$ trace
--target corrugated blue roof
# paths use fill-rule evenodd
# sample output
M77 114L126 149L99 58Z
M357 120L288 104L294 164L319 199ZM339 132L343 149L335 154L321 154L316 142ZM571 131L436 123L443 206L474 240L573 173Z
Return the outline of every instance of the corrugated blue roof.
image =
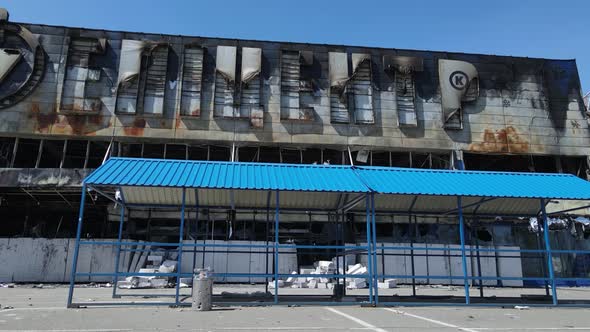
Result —
M172 160L125 158L111 158L87 177L85 183L98 186L186 187L191 188L269 190L294 191L339 192L373 192L387 194L410 195L467 196L488 197L565 199L580 200L590 200L590 182L568 174L522 173L436 170L382 167L287 164Z
M528 173L439 170L380 167L361 167L354 167L357 174L370 189L376 192L386 194L464 196L493 197L520 198L541 198L586 200L590 199L590 182L569 174L541 173Z
M349 166L298 165L290 164L276 164L233 162L169 160L155 159L120 158L111 158L87 177L84 183L96 185L113 186L183 187L192 188L273 190L296 191L351 192L367 192L367 188Z

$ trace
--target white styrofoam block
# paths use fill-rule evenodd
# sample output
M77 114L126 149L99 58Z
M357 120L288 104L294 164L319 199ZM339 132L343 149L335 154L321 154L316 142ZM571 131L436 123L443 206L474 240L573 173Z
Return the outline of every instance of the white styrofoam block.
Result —
M292 283L295 279L297 277L288 277L286 281L288 283ZM292 275L296 275L297 273L296 271L292 271L291 274Z
M152 288L163 288L167 286L168 284L168 279L154 278L149 281Z
M148 261L153 262L156 264L157 264L163 260L163 256L157 255L149 255L147 258Z
M161 273L173 273L176 269L178 263L177 261L167 260L162 263L158 270Z
M378 282L378 288L383 289L388 289L397 287L397 283L396 279L387 279L383 282Z
M269 281L268 284L269 288L274 289L275 287L275 281L273 280L274 281ZM278 280L278 287L281 288L285 286L285 284L283 280Z
M317 287L318 281L316 280L312 280L308 282L308 288L316 289L315 288Z

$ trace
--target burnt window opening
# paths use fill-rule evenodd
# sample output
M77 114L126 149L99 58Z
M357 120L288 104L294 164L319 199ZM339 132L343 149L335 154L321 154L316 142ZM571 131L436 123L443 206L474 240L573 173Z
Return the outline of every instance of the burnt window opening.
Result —
M468 170L497 171L520 172L532 172L529 156L515 155L493 155L473 154L465 153L464 156L465 168Z
M57 140L44 140L41 153L39 165L40 168L58 168L61 166L64 149L65 141Z
M391 166L394 167L400 167L407 168L411 167L411 160L410 153L406 152L392 152L390 153L391 159Z
M306 164L321 164L322 162L322 150L320 149L312 148L308 148L304 150L303 151L303 163Z
M551 173L555 173L559 172L556 161L555 157L551 156L531 156L530 161L531 164L530 168L535 172Z
M89 152L88 159L86 167L89 168L96 168L100 166L105 157L109 144L109 142L93 141L89 141Z
M485 228L481 228L477 230L477 238L481 241L488 242L492 241L493 238L491 233Z
M83 168L86 162L87 148L88 141L74 140L67 140L66 151L63 166L65 168Z
M432 160L431 164L431 168L434 169L450 169L451 167L451 155L449 154L437 154L431 153L430 155Z
M101 75L101 68L93 66L92 58L99 56L104 56L106 49L106 39L102 38L72 38L69 43L68 47L67 62L61 96L60 109L61 111L86 113L91 112L99 112L102 108L102 102L100 98L103 94L102 86L108 81Z
M326 149L324 150L323 151L323 158L322 162L323 164L336 165L343 165L344 161L348 159L348 157L344 158L344 151Z
M41 142L40 140L26 139L19 138L15 157L13 167L16 168L36 168L37 160ZM59 163L61 160L61 150L60 150L58 162L56 167L59 167Z
M259 160L259 148L257 147L239 147L238 152L238 156L237 160L243 162L258 162Z
M201 146L188 146L188 159L191 160L200 160L204 161L209 160L208 156L208 152L209 150L207 146L203 147Z
M163 159L164 157L165 148L165 144L151 144L145 143L143 146L143 158L148 158Z
M202 85L203 69L203 62L205 49L198 45L185 45L184 52L182 82L182 90L180 108L181 115L199 117L201 113Z
M187 146L183 144L166 144L165 157L165 159L169 159L186 160L187 158Z
M302 51L282 50L281 55L281 119L306 122L313 122L315 116L313 107L307 106L313 102L314 87L313 78L313 70L314 60L312 51Z
M333 52L329 52L330 107L331 123L351 123L351 112L354 123L359 124L374 124L373 97L372 99L373 89L372 66L371 56L368 54L360 54L354 53L349 57L347 53Z
M589 163L588 158L584 157L570 157L560 156L558 162L559 160L559 166L564 174L565 173L572 174L579 177L587 180L590 179L589 168Z
M428 153L418 153L412 152L411 155L411 166L412 168L416 168L431 169L432 167L432 154Z
M259 157L259 161L261 162L270 163L280 163L281 161L281 155L280 148L276 147L260 147Z
M210 146L209 149L209 160L214 161L231 161L231 148L229 147L217 146Z
M281 156L281 162L284 163L297 164L301 164L302 162L302 151L299 149L289 149L283 148L280 150Z
M0 168L6 168L11 166L12 158L15 145L15 138L12 138L0 137Z
M379 152L371 151L371 154L370 165L375 166L391 166L390 163L390 153L388 152Z
M143 144L139 143L120 143L120 152L119 156L124 157L130 157L141 158L143 155Z

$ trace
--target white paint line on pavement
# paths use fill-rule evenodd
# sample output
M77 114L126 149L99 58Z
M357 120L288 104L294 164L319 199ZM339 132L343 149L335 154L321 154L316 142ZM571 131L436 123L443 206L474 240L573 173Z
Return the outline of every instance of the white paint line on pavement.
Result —
M330 307L325 308L325 309L348 319L370 330L378 332L387 332L387 331L381 328L379 328L367 322L355 317Z
M530 327L519 327L509 328L506 327L502 328L477 328L478 330L483 331L504 331L521 330L544 331L556 331L575 330L590 331L590 327L540 327L536 328Z
M455 328L461 331L468 332L478 332L477 330L468 328L460 327L456 325L425 317L398 310L390 308L382 308L385 310L393 312L399 314L407 316L426 321L439 325L452 328Z
M111 331L116 332L120 332L135 331L132 329L52 329L50 330L17 330L20 332L109 332ZM0 331L15 331L14 329L8 330L1 330L0 328Z

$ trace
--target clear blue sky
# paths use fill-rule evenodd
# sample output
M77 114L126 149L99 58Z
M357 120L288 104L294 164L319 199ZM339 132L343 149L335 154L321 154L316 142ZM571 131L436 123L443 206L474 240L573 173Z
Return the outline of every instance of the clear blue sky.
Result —
M104 29L204 36L369 46L552 58L561 59L576 59L584 92L590 91L590 0L491 0L484 1L476 0L387 1L267 0L263 1L247 0L212 0L204 1L192 0L117 0L8 0L1 3L10 11L12 21Z

